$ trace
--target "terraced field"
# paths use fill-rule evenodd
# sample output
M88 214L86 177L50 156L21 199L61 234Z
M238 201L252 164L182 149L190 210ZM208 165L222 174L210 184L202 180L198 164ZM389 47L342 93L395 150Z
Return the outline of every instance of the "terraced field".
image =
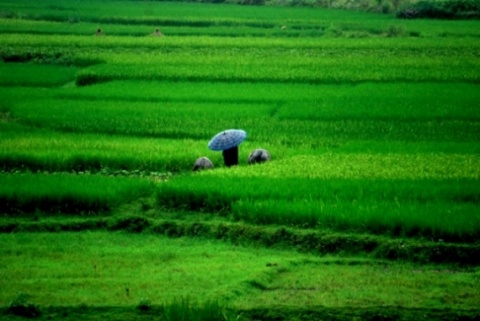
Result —
M42 319L205 320L477 320L480 316L480 207L480 22L475 21L400 20L391 15L329 9L194 3L103 0L54 1L0 1L0 235L0 316L7 321L23 316ZM221 153L209 150L207 144L215 134L231 127L246 130L247 138L239 147L239 165L226 168ZM247 158L255 148L266 148L273 158L264 164L248 165ZM214 170L192 172L196 158L206 156L214 163Z

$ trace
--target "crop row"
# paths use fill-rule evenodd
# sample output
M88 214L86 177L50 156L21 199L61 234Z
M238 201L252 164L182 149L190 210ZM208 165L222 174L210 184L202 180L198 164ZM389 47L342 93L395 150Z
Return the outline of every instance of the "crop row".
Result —
M252 141L289 146L299 144L316 145L321 146L322 142L331 141L368 140L381 141L420 141L425 140L441 142L477 142L480 122L461 119L409 119L405 120L391 119L321 119L316 121L289 119L277 119L271 116L272 106L258 104L252 104L186 103L161 103L139 102L58 100L45 100L27 101L17 103L9 109L10 117L25 125L67 132L109 134L178 139L191 139L208 141L215 133L228 128L243 128L249 133ZM228 109L231 113L221 113Z
M327 151L393 153L425 153L470 154L478 152L479 124L476 113L478 97L477 84L372 84L321 86L304 84L177 82L146 82L124 81L85 87L67 87L55 89L30 88L27 94L23 88L9 87L0 91L3 98L0 114L2 121L1 156L4 169L15 168L45 169L52 170L85 169L98 170L105 167L159 171L175 171L190 169L195 157L208 156L217 164L223 163L217 153L212 153L206 147L209 139L218 132L227 128L244 128L249 137L240 150L242 162L255 147L268 148L276 159L287 158L296 155L323 153Z
M15 124L0 124L2 135L0 142L0 151L1 169L5 170L58 171L105 171L109 175L109 169L115 171L119 170L157 172L164 173L191 170L197 157L205 156L207 151L207 140L200 142L189 139L170 139L129 137L124 135L117 136L82 133L61 133L27 127ZM209 157L216 163L220 163L219 155L211 153Z
M0 36L3 45L0 51L0 56L4 61L13 62L32 61L36 62L75 65L80 67L106 62L110 65L94 67L90 70L85 70L84 74L103 75L106 80L117 75L125 79L127 72L132 73L136 78L157 79L172 77L200 77L204 71L206 79L210 76L246 79L252 81L255 74L261 80L265 79L310 81L318 79L345 80L346 77L352 77L352 81L367 80L424 80L428 79L446 81L451 75L451 80L478 81L478 47L473 40L431 39L413 40L395 39L331 39L299 38L285 39L244 37L232 38L206 37L110 37L6 34ZM160 70L147 72L138 65L156 65ZM248 66L257 67L258 72L248 73ZM212 70L213 66L223 66L219 71ZM311 71L306 66L312 66ZM403 70L397 66L404 66Z
M228 127L237 127L242 125L249 128L253 127L258 120L267 117L269 107L256 104L247 105L237 104L223 104L220 110L220 104L210 103L201 104L189 103L161 103L106 101L81 101L64 99L66 100L36 100L33 105L29 102L16 104L11 110L13 117L25 124L36 127L41 127L70 132L87 133L95 133L182 139L199 139L207 140L217 132ZM257 114L262 116L256 118Z
M103 34L109 36L143 36L154 35L154 30L159 29L164 35L203 36L230 36L234 37L243 36L277 36L281 37L304 36L323 36L327 31L327 24L303 24L299 25L294 22L289 23L290 28L282 29L280 24L275 22L240 20L236 19L197 20L181 19L176 20L170 19L145 19L111 18L107 21L91 22L87 20L86 22L53 21L33 19L28 21L25 17L21 20L17 19L1 19L0 33L12 33L58 35L95 35L101 24ZM381 30L376 32L381 35Z
M464 85L461 89L447 85L420 85L422 93L417 93L412 85L382 85L366 84L353 87L347 86L280 86L276 88L272 83L262 86L251 84L223 84L220 91L213 93L218 84L200 83L188 83L127 82L88 87L52 90L46 95L44 90L30 90L26 96L20 88L3 89L2 94L4 98L2 114L6 120L37 127L71 132L125 135L132 135L141 137L186 138L206 141L215 133L226 128L244 128L249 134L249 140L262 144L278 144L292 147L302 145L315 149L325 147L330 143L339 144L364 140L389 142L418 142L425 141L443 143L477 142L479 129L476 111L478 93L475 85ZM312 94L308 100L300 102L301 97ZM96 100L103 95L105 100Z
M474 121L478 118L478 102L480 97L478 86L474 84L450 83L363 83L353 86L349 84L322 85L304 84L220 82L119 81L78 88L64 88L50 91L48 97L81 100L94 100L101 96L104 101L110 100L161 103L215 103L228 105L235 104L269 105L272 109L258 113L251 110L245 110L245 116L259 117L264 113L283 119L323 120L328 119L395 119L399 120L412 119L466 119ZM16 97L21 95L12 88L8 91L14 93ZM229 114L233 112L238 116L242 112L229 110ZM217 117L218 111L203 111L207 113L213 112ZM45 93L39 93L40 97L45 97ZM30 95L36 93L30 89Z
M165 36L203 36L226 37L264 37L287 38L295 37L322 38L340 37L349 38L386 37L419 37L423 36L464 37L470 37L475 36L475 32L466 28L464 29L454 26L448 34L437 29L429 30L417 25L411 25L404 22L397 22L390 24L386 21L382 23L376 23L369 25L340 21L335 24L330 20L324 20L317 22L307 22L298 20L280 21L259 21L232 19L199 20L177 19L139 19L117 18L99 22L83 21L56 21L40 20L36 18L27 21L25 16L22 20L16 19L0 19L0 34L14 33L25 35L94 35L101 25L102 34L106 36L125 36L142 37L154 35L157 29Z
M136 137L128 137L124 135L107 135L83 133L62 133L31 129L23 126L1 125L2 133L0 152L1 165L3 170L20 169L59 171L97 171L108 168L115 170L138 170L158 172L178 172L191 170L196 157L206 156L212 160L215 166L220 168L224 165L220 154L208 150L207 145L209 138L216 132L212 131L203 140ZM308 162L315 160L322 163L317 173L307 172L317 177L337 177L341 174L380 177L397 177L405 175L414 179L416 174L422 177L472 177L477 172L474 166L478 165L473 155L479 151L477 142L431 142L427 143L387 141L383 142L375 140L363 141L356 139L345 141L329 138L316 141L300 141L286 140L279 143L278 138L262 140L253 129L248 139L240 148L240 164L245 165L249 152L258 147L267 148L277 162L281 162L276 167L279 171L277 175L282 176L292 173L303 175L302 169L311 167ZM369 161L379 162L385 166L392 166L395 171L389 172L387 167L374 170L369 167ZM402 163L394 161L400 152L408 155L398 158L403 161L408 161L408 167L404 168ZM344 173L337 171L327 172L326 169L332 169L339 160ZM250 168L251 175L264 175L261 168ZM340 153L338 157L326 156L315 156L330 151ZM415 172L411 170L416 167L417 153L424 153L417 157L424 161L420 164ZM369 158L364 154L365 150L382 156ZM432 162L436 166L430 166L426 160L441 160L445 163Z
M476 179L404 179L355 178L350 177L325 179L299 178L245 177L223 177L217 174L201 176L195 175L181 177L161 185L157 197L160 206L171 208L211 212L229 216L234 219L259 224L281 224L305 227L328 228L339 230L352 230L383 234L404 235L419 235L457 241L471 241L477 238L480 227L478 202L480 193ZM269 173L269 168L264 168L265 173Z
M45 63L61 63L82 66L105 62L80 70L76 75L77 85L87 85L95 83L116 80L155 80L159 81L172 80L248 82L292 82L321 84L330 83L387 82L479 82L480 64L472 51L459 54L453 51L440 51L430 56L420 56L414 51L406 51L394 54L387 50L353 50L348 53L343 50L305 50L298 52L268 50L240 51L233 48L229 51L207 50L185 52L120 51L116 53L94 52L78 54L71 50L56 52L49 50L43 51L37 48L32 53L29 48L18 49L14 48L3 48L1 54L5 61L37 61ZM3 66L3 70L13 67ZM14 77L11 84L15 84Z
M185 118L189 116L200 123L219 118L234 119L238 117L259 119L267 117L271 120L314 120L318 121L335 120L366 120L429 121L450 120L477 122L478 118L478 103L480 96L477 85L461 83L385 83L338 84L331 85L231 82L206 82L136 81L117 81L82 87L67 86L62 88L51 88L47 90L30 88L26 96L23 88L12 87L0 89L5 109L10 105L20 119L34 111L39 115L45 114L50 105L55 111L61 103L71 107L65 114L65 118L83 119L80 114L84 111L84 117L90 117L88 110L94 110L107 118L114 117L118 107L118 111L142 114L150 118L159 112L168 117ZM5 71L4 82L13 77L15 82L27 84L32 80L32 73L37 74L36 80L39 86L46 87L55 79L46 76L59 74L58 78L64 77L64 81L72 80L75 69L58 66L27 65L17 64L0 64L0 70ZM228 112L224 113L220 107L224 105ZM201 109L194 108L195 104L201 104Z
M456 54L475 53L479 46L473 38L428 38L422 39L400 38L356 38L352 39L338 38L320 38L310 37L288 38L248 37L177 36L165 37L133 37L111 36L99 37L79 35L63 35L59 34L43 35L8 33L0 35L3 47L24 47L49 48L59 50L63 48L81 48L108 49L114 47L120 48L149 49L172 49L179 48L188 49L211 48L215 49L242 48L255 48L271 50L286 49L300 50L311 49L341 49L345 52L355 49L380 50L415 50L423 52L429 52L440 49L445 50L454 50ZM458 51L463 48L464 52Z
M453 81L464 82L478 82L480 66L477 60L464 60L458 63L452 58L434 59L408 58L378 61L378 57L367 57L347 59L325 58L310 59L306 58L298 61L270 58L253 58L230 59L218 56L208 58L194 58L185 63L185 59L179 58L184 62L174 61L166 61L159 63L155 69L144 65L113 64L93 66L79 72L76 79L77 85L86 85L94 83L115 80L178 80L201 81L280 82L298 82L322 84L335 83L380 82L449 82Z
M8 87L12 86L41 87L55 87L60 86L75 79L75 75L77 71L77 68L64 66L41 64L18 64L16 63L12 64L0 63L0 86Z
M332 153L323 153L319 155L307 155L293 156L273 162L265 166L242 167L230 169L220 169L214 172L207 172L202 176L215 178L218 176L227 178L237 178L241 177L252 178L256 177L278 179L284 178L295 179L348 179L383 180L387 179L410 180L449 179L453 180L466 179L476 180L480 178L480 156L473 154L415 153L416 154L396 153L375 154L369 153L348 153L344 154Z
M49 0L36 4L21 0L16 4L6 0L14 18L23 15L16 28L14 20L2 19L0 56L6 62L37 62L41 64L0 64L0 93L0 145L2 213L84 213L108 211L120 204L155 193L159 208L208 212L244 222L410 236L419 236L450 241L474 242L479 238L480 120L478 113L480 69L476 22L445 24L403 21L397 25L382 16L348 13L350 21L338 22L337 11L313 11L241 8L242 14L224 14L229 6L207 7L217 10L212 20L195 12L199 4L129 3L112 7L109 1L100 2L93 22L90 0L62 5ZM207 142L214 134L227 128L243 128L249 136L240 147L240 165L234 168L224 168L221 154L207 150ZM244 166L249 152L258 147L268 148L274 160L259 166ZM216 169L202 173L190 173L194 160L202 155L212 159ZM170 30L186 36L153 37L149 35L159 22L170 25ZM102 175L49 174L56 171L94 172ZM123 171L130 176L149 176L145 178L104 177ZM101 37L92 36L98 26L106 33ZM159 9L172 10L166 19ZM296 33L313 37L289 38ZM139 218L140 226L149 219ZM252 31L255 37L243 36ZM316 37L327 31L329 36ZM168 172L179 173L174 178Z
M249 168L239 168L235 175L225 176L222 170L201 175L184 175L167 182L160 183L155 187L149 180L136 178L107 177L98 175L44 174L0 174L1 213L12 215L40 212L76 214L108 212L119 205L156 192L158 204L161 208L203 211L227 216L232 219L258 224L271 224L313 228L327 228L337 230L350 230L380 234L420 236L457 242L471 242L477 239L480 228L479 211L480 191L477 182L479 177L471 178L468 174L457 179L446 174L443 178L411 178L400 171L396 177L367 177L360 175L324 178L307 177L310 170L303 171L303 176L278 177L267 175L272 167L261 165L263 176L252 176ZM341 167L324 170L341 173L345 169ZM377 163L371 166L385 166L377 156ZM248 176L238 175L239 170ZM471 165L478 168L478 162ZM351 164L351 159L343 162ZM430 161L427 156L424 162ZM415 175L415 169L410 170Z
M86 175L54 174L43 175L39 174L25 173L21 174L0 174L0 212L15 215L25 213L32 213L38 211L52 214L57 213L77 214L86 213L98 213L107 212L119 205L142 196L148 195L153 192L153 186L149 181L140 179L97 176Z
M34 20L42 20L72 22L85 21L108 23L141 24L152 24L157 23L187 25L193 25L199 27L206 27L219 24L232 25L246 24L263 25L269 25L273 22L297 19L318 20L328 17L325 13L316 14L310 10L298 8L291 10L285 10L285 8L266 7L261 10L249 7L234 7L230 6L192 3L158 2L150 3L124 2L120 5L114 5L109 1L83 1L68 5L63 5L51 0L38 4L33 5L27 1L14 2L10 0L4 2L0 8L5 10L5 16L13 18L18 17ZM335 11L330 17L337 21L340 15ZM353 17L363 17L367 15L355 13L346 16ZM95 10L91 11L93 6Z
M258 30L265 30L282 26L288 26L278 36L282 37L300 31L316 29L330 29L333 36L352 35L349 31L360 31L359 36L382 33L393 24L396 29L419 35L450 35L454 36L475 35L475 22L448 23L444 22L393 20L390 15L386 15L340 10L314 10L310 8L290 7L286 8L271 6L260 7L219 5L191 3L161 2L144 3L123 1L120 6L109 1L82 1L66 5L50 0L36 5L24 0L17 2L11 0L0 3L0 11L4 18L27 21L33 24L37 21L41 24L63 22L74 34L76 29L80 29L82 24L99 24L115 30L128 25L130 29L148 26L153 27L174 28L168 31L177 34L187 27L194 34L206 34L219 27L224 28L219 34L225 34L225 29L230 29L227 33L233 35L244 34L242 28L250 28ZM307 35L310 33L300 32L299 35ZM43 29L41 26L32 32ZM447 23L449 28L444 28Z

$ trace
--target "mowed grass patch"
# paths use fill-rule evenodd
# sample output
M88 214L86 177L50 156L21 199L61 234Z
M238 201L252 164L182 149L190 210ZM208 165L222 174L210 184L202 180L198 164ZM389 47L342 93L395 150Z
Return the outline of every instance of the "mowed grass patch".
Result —
M432 308L475 309L480 294L478 290L478 273L477 269L464 270L357 259L320 258L310 255L285 251L235 246L219 242L188 238L170 239L154 235L96 232L77 233L20 233L0 235L2 243L0 265L5 276L0 282L0 306L6 306L21 293L30 294L30 300L41 308L47 306L138 306L142 301L154 305L171 302L172 298L184 297L187 292L199 302L211 300L228 303L232 308L245 309L268 306L341 307L354 305L358 307L393 306L408 308L427 307ZM458 292L461 297L451 295Z
M13 236L1 235L2 241L2 267L10 270L4 271L10 281L3 279L0 297L0 305L5 306L19 291L33 295L32 300L41 305L50 305L73 306L80 304L99 306L137 305L142 300L148 300L153 304L159 304L187 294L200 300L217 299L223 300L240 299L251 290L249 282L269 271L268 262L287 262L304 256L287 252L262 249L253 249L234 246L214 241L185 238L173 240L155 235L139 235L133 234L96 232L90 233L81 233L31 234L17 233ZM22 259L16 256L21 253Z
M459 306L467 310L476 308L476 300L480 298L478 275L478 271L472 270L471 274L441 268L437 270L425 266L421 268L410 265L381 265L369 264L365 265L359 262L344 262L326 259L321 261L298 264L295 268L287 269L276 278L272 278L272 282L266 285L266 289L247 298L248 303L254 306L292 306L293 301L304 307L311 306L342 307L353 305L357 307L374 306L392 307L437 308L445 308L449 306ZM451 286L458 286L455 292L449 293L444 291ZM445 273L450 275L444 279Z
M153 191L153 184L149 181L136 178L116 178L97 175L75 175L62 173L44 174L22 173L18 174L0 174L0 212L9 215L29 214L39 212L50 214L64 213L71 214L97 214L104 213L123 203L131 201L143 196L149 196Z

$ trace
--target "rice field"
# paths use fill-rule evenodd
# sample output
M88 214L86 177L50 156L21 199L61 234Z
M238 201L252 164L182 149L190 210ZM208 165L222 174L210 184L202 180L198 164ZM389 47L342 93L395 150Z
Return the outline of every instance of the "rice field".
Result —
M394 15L332 9L197 3L100 0L52 1L5 0L0 3L0 230L2 240L0 314L9 320L14 301L26 308L28 297L44 312L39 318L52 318L67 305L86 320L106 311L114 318L146 318L179 305L186 310L217 303L226 319L297 320L300 314L306 320L334 315L336 320L379 318L413 320L464 318L468 320L478 317L480 210L480 30L478 21L398 20ZM239 147L239 165L226 168L221 152L210 151L206 145L214 135L230 127L246 130L247 138ZM248 155L258 147L271 153L270 162L248 166ZM193 172L194 161L206 156L215 164L213 170ZM78 256L69 256L60 246L89 249ZM59 266L58 277L46 277L45 266ZM84 262L82 273L58 261L63 256L72 266ZM407 294L399 296L396 289L399 284ZM129 242L146 245L135 250ZM137 258L146 268L138 272ZM68 291L69 281L78 291ZM379 279L366 278L374 272ZM41 243L53 248L51 254ZM446 294L459 293L458 299Z

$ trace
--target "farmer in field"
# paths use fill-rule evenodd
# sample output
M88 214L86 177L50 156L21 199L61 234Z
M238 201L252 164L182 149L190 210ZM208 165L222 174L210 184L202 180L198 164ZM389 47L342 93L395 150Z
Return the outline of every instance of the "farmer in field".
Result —
M222 155L224 159L224 164L228 167L238 165L238 146L246 137L246 133L244 130L236 129L230 129L221 132L216 135L212 138L208 144L209 149L216 151L222 151Z
M235 146L233 147L222 151L222 155L224 159L224 164L228 167L235 166L233 165L238 165L238 146Z
M193 171L198 171L207 169L211 169L214 167L212 162L211 161L211 160L206 157L203 157L199 158L195 161Z
M156 28L153 34L153 36L159 37L163 37L165 35L157 28Z
M264 149L258 148L251 152L248 158L248 164L262 163L270 160L272 158L271 157L268 151Z
M97 36L103 36L104 34L101 28L98 28L95 34Z

